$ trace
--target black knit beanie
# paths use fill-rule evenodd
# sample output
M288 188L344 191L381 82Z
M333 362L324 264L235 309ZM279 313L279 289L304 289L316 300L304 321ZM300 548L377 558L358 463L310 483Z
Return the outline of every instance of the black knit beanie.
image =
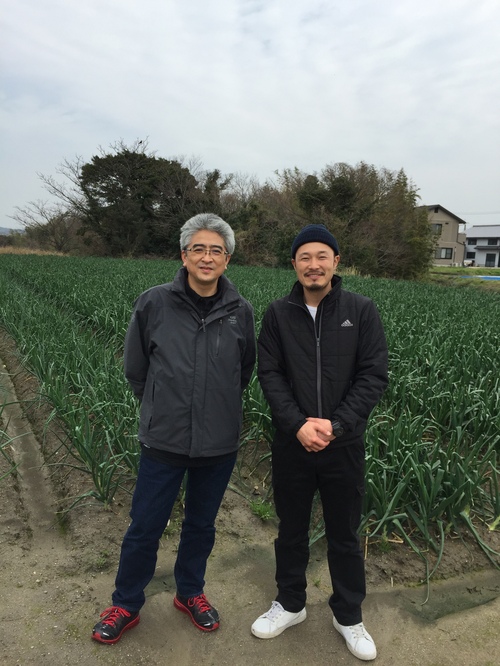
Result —
M314 242L318 242L323 243L331 247L336 255L340 254L337 240L323 224L310 224L303 228L294 239L291 249L291 256L294 260L297 251L299 247L307 243Z

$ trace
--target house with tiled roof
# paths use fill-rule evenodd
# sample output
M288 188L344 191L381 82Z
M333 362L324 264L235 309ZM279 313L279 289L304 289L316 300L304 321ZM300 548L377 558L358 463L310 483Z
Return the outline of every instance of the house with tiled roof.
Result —
M438 204L424 206L428 209L429 222L435 237L436 244L433 263L437 266L456 266L463 265L465 254L465 247L466 235L461 229L465 229L466 223L465 221L442 206Z
M490 225L473 226L466 230L466 263L473 262L473 265L483 267L500 267L500 224Z

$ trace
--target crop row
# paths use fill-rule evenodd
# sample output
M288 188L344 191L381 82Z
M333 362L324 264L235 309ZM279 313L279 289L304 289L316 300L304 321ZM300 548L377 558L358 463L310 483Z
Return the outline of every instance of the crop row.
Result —
M447 532L459 532L464 525L473 532L489 557L493 556L481 535L485 529L497 529L500 518L498 459L500 448L500 306L499 294L406 282L345 276L344 287L374 298L383 320L390 350L390 385L372 416L366 435L367 462L363 533L386 540L394 532L421 553L422 542L441 556ZM137 406L124 380L121 359L123 340L135 297L150 286L171 280L179 262L3 255L0 259L0 324L14 337L24 361L38 377L43 391L67 429L66 462L88 471L92 479L87 495L110 503L118 486L130 488L137 466ZM229 265L228 276L255 308L257 331L268 302L287 293L295 279L292 271ZM255 376L245 394L245 447L269 443L273 437L270 413ZM312 526L311 540L322 535L321 519ZM269 455L265 451L256 462L268 463Z

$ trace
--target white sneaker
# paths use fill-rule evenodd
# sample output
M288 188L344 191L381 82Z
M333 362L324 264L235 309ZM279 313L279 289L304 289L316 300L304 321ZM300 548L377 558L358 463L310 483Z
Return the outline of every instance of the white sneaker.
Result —
M352 654L361 660L367 661L375 659L377 655L376 647L372 638L365 628L363 622L352 626L344 626L339 624L334 616L333 618L333 625L338 632L345 638L347 647Z
M262 615L252 624L251 631L254 636L264 639L272 638L279 635L288 628L304 621L307 616L305 606L299 613L292 613L285 610L279 602L273 601L270 610Z

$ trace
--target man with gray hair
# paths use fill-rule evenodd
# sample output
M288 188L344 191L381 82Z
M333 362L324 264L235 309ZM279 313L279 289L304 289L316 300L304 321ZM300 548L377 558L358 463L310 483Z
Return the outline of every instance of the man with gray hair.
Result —
M219 615L204 594L206 564L215 542L215 520L236 460L242 419L242 393L251 378L256 356L253 309L224 275L235 246L234 234L230 226L217 215L206 213L193 216L181 227L180 242L182 265L171 283L155 286L140 295L136 302L126 336L124 357L125 375L141 405L138 437L141 448L140 465L130 513L132 520L124 538L111 606L104 611L92 634L94 640L108 644L117 643L123 632L139 624L139 612L145 601L144 590L154 574L159 541L166 527L185 474L185 512L174 571L176 584L175 607L188 615L196 627L204 631L213 631L219 627Z

